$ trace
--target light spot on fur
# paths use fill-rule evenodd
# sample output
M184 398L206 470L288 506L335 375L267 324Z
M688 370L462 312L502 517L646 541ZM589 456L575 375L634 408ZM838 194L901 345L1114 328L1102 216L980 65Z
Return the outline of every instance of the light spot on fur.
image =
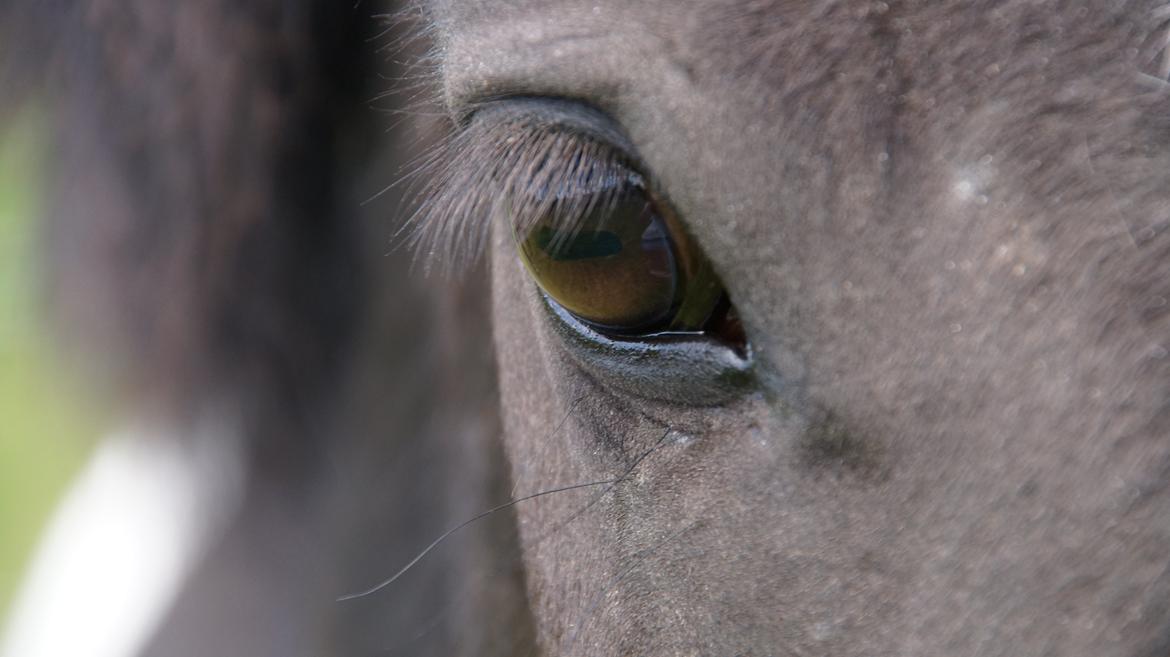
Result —
M834 630L834 624L827 622L818 622L813 625L811 629L811 638L816 641L824 641L829 639L836 633Z
M995 157L990 154L984 154L973 164L961 167L956 174L952 189L956 201L963 204L974 203L981 205L987 205L990 201L990 194L996 178Z
M762 449L768 448L769 444L766 433L757 426L753 426L748 429L747 434L749 441L754 445Z
M958 200L966 202L970 200L974 195L975 186L971 180L966 179L962 179L955 184L954 191Z
M681 446L686 446L690 444L695 440L694 436L677 430L671 430L668 436L668 442Z

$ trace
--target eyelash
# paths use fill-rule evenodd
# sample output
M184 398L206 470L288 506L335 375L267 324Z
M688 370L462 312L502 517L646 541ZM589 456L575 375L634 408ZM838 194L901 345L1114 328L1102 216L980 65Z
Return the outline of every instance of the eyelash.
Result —
M553 240L572 239L578 228L577 223L600 205L611 205L630 187L643 188L647 185L629 158L615 147L573 126L526 115L504 114L503 109L482 110L462 129L425 154L414 173L427 181L417 194L417 208L401 229L426 270L455 276L471 267L486 250L492 218L506 209L514 230L522 233L543 219L557 226Z

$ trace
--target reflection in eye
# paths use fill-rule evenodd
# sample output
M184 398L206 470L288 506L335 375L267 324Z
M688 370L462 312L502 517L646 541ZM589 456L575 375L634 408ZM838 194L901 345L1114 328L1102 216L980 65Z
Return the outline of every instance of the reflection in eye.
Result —
M544 216L538 218L518 237L521 259L540 287L552 300L581 320L604 333L629 336L666 332L695 332L704 330L723 303L725 292L706 259L663 203L653 199L634 176L614 183L615 188L586 191L597 197L567 204L581 215L566 217L556 203L551 204Z

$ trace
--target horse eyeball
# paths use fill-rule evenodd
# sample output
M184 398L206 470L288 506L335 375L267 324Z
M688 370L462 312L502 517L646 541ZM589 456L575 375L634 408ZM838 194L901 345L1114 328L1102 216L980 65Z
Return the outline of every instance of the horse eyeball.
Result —
M725 295L722 286L705 257L664 203L656 202L642 187L628 187L615 194L574 204L586 208L569 217L565 208L555 205L518 237L521 260L543 291L557 304L598 331L615 336L634 336L665 332L701 332Z

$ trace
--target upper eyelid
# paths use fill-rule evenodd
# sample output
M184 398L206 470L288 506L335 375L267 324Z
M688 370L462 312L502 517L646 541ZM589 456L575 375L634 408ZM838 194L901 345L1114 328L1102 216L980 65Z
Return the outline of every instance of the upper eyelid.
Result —
M466 107L456 118L456 124L464 130L475 121L490 120L497 114L503 119L522 117L545 125L547 129L566 128L579 131L588 137L612 146L640 169L640 160L632 143L614 119L588 102L572 98L533 96L507 96L479 102Z
M524 208L509 208L521 219L513 226L518 229L527 221L534 221L551 208L550 199L558 199L557 210L567 217L591 202L590 197L603 197L622 184L648 187L635 151L617 123L606 114L585 103L569 99L519 96L481 102L465 113L454 133L423 161L416 172L425 176L419 207L403 227L418 256L426 256L428 272L436 262L445 273L457 273L472 264L486 248L491 220L501 209L504 202L519 199ZM579 176L583 168L598 175L588 179ZM536 189L556 189L554 194L533 194ZM592 183L580 188L585 179ZM566 190L576 186L574 195Z

